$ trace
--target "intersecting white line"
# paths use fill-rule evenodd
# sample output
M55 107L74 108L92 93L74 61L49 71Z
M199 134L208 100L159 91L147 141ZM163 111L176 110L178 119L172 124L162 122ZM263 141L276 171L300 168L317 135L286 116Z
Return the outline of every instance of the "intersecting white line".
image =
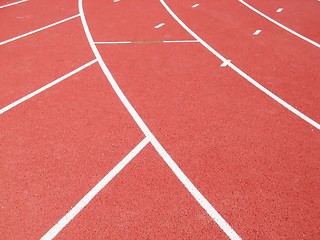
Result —
M123 158L109 173L104 176L102 180L97 183L76 205L55 224L40 240L47 240L52 239L72 220L83 208L87 206L90 202L109 182L122 170L123 170L128 163L133 160L133 159L150 141L148 137L145 137L142 141Z
M73 19L80 16L79 15L79 14L72 16L68 18L62 20L51 24L37 29L26 33L9 39L4 41L0 42L0 46L14 41L30 35L44 30L57 25Z
M313 126L318 129L320 129L320 124L318 123L301 112L267 89L263 86L232 63L230 62L228 66L253 85L273 99L287 109L299 117ZM228 60L226 58L213 48L201 38L184 23L170 8L165 2L164 0L160 0L160 1L167 11L188 33L196 39L208 50L217 57L223 62L225 62Z

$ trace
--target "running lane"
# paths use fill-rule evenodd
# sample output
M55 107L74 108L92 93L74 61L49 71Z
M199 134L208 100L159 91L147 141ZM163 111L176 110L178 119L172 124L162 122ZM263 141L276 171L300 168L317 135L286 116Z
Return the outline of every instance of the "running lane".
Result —
M315 0L306 1L304 0L284 0L280 1L276 0L264 1L250 0L244 1L249 4L261 12L274 19L275 20L308 38L317 42L320 43L320 30L318 26L320 25L320 21L319 16L320 12L319 7L319 1ZM280 12L279 8L282 8L282 11Z
M1 151L0 184L1 205L0 236L4 239L38 239L42 236L62 217L125 156L141 141L144 137L107 83L97 63L76 74L55 86L1 115L0 122L0 147Z
M294 115L243 79L231 69L220 67L221 61L214 56L198 43L179 43L171 44L151 43L145 44L97 45L100 53L129 100L158 139L190 179L240 236L246 239L265 239L298 238L314 239L319 233L319 212L318 208L320 179L318 174L320 166L318 161L320 138L318 130ZM126 4L126 2L110 3L100 2L96 5L85 0L85 11L90 29L105 29L118 24L111 21L114 15L105 15L104 25L96 26L95 8L103 8L103 5ZM160 18L167 19L168 13L162 11L157 0L143 4L143 8L146 12L158 10L158 14L144 19L146 26L151 22L159 22ZM179 39L185 37L179 35L179 30L162 27L162 40L167 34ZM139 32L143 20L138 25L130 24L130 32ZM138 14L128 9L126 18ZM155 29L150 26L149 33L153 36ZM134 39L140 36L127 35ZM189 21L197 19L189 16ZM95 41L106 41L100 38ZM130 4L140 4L134 1ZM145 14L140 13L140 19ZM212 232L213 239L216 232ZM169 21L170 26L175 25Z
M185 24L211 46L243 71L265 87L309 117L317 122L320 122L320 74L318 68L318 64L320 61L319 49L312 45L282 29L260 16L243 5L239 1L227 0L222 2L204 0L197 8L192 8L193 1L189 0L183 1L170 1L166 1L169 6ZM263 30L259 35L253 35L257 30Z

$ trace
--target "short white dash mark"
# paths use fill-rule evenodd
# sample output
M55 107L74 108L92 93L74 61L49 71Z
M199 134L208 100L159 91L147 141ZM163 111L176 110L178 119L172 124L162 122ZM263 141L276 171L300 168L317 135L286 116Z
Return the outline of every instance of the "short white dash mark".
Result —
M252 34L255 35L259 35L260 34L262 30L257 30Z
M165 25L164 23L159 23L161 24L155 25L157 26L153 27L157 29Z
M119 2L121 0L113 0L113 2Z
M228 66L231 62L231 60L225 60L220 66L220 67L224 67Z
M194 8L195 8L199 6L201 4L195 4L191 7Z
M278 13L282 12L283 8L279 8L276 12Z

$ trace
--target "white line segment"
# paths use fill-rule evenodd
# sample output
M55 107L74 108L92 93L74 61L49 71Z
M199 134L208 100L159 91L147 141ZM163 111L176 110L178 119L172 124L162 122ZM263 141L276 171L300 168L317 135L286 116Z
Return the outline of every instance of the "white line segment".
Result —
M165 25L164 23L159 23L161 24L155 25L157 26L153 27L157 29Z
M40 28L29 32L15 37L4 41L0 42L0 46L14 41L30 35L41 31L57 25L73 19L80 16L79 15L79 14L72 16L68 18L62 20L46 26Z
M44 86L25 96L12 103L1 109L0 110L0 114L2 114L7 111L18 105L31 98L40 93L57 84L71 76L88 67L93 64L97 62L97 60L95 59L70 72L67 74L55 80Z
M94 42L88 26L86 20L83 9L83 0L78 0L79 8L80 15L84 29L89 43L95 56L100 64L101 68L109 82L121 101L127 109L130 114L145 135L151 139L151 143L164 160L169 166L174 173L195 199L204 209L209 215L222 229L233 240L237 240L241 239L233 229L229 225L218 213L210 203L206 199L196 188L192 183L177 165L158 141L153 135L131 104L123 93L113 77L110 71L105 64Z
M254 35L258 35L263 31L261 30L257 30L252 34Z
M146 40L148 41L123 41L113 42L115 41L109 42L108 41L102 42L94 42L94 43L99 45L106 44L133 44L150 43L195 43L199 41L195 40L158 40L150 41Z
M88 205L93 198L126 166L150 141L148 137L145 137L134 149L130 151L128 155L123 158L108 174L104 176L102 180L97 183L76 205L53 226L40 240L47 240L52 239L81 211L84 207Z
M201 4L195 4L191 7L194 8L195 8L199 6Z
M271 18L253 7L244 1L243 0L239 0L240 4L241 3L250 9L266 19L280 27L294 35L302 39L319 48L320 48L320 44L302 35L287 27Z
M8 7L22 3L29 1L27 0L22 0L20 1L19 1L8 4L0 6L0 9Z
M225 67L229 65L231 62L231 60L227 60L225 61L220 65L221 67Z
M279 9L275 12L279 13L282 12L283 8L278 8Z
M318 129L320 129L320 124L316 122L296 109L276 95L264 87L244 72L237 67L232 63L231 62L227 65L248 81L256 87L263 92L293 113L313 126ZM160 0L160 1L165 8L176 21L191 35L196 39L208 50L217 57L223 62L227 61L227 59L214 49L202 39L194 32L180 19L177 16L169 7L164 1L165 0Z

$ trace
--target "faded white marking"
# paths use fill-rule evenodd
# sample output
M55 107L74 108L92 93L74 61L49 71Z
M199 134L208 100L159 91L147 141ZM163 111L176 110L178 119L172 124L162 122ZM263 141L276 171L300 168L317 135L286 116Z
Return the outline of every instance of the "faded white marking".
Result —
M194 8L195 8L199 6L201 4L195 4L191 7Z
M283 8L279 8L276 12L278 13L282 12Z

